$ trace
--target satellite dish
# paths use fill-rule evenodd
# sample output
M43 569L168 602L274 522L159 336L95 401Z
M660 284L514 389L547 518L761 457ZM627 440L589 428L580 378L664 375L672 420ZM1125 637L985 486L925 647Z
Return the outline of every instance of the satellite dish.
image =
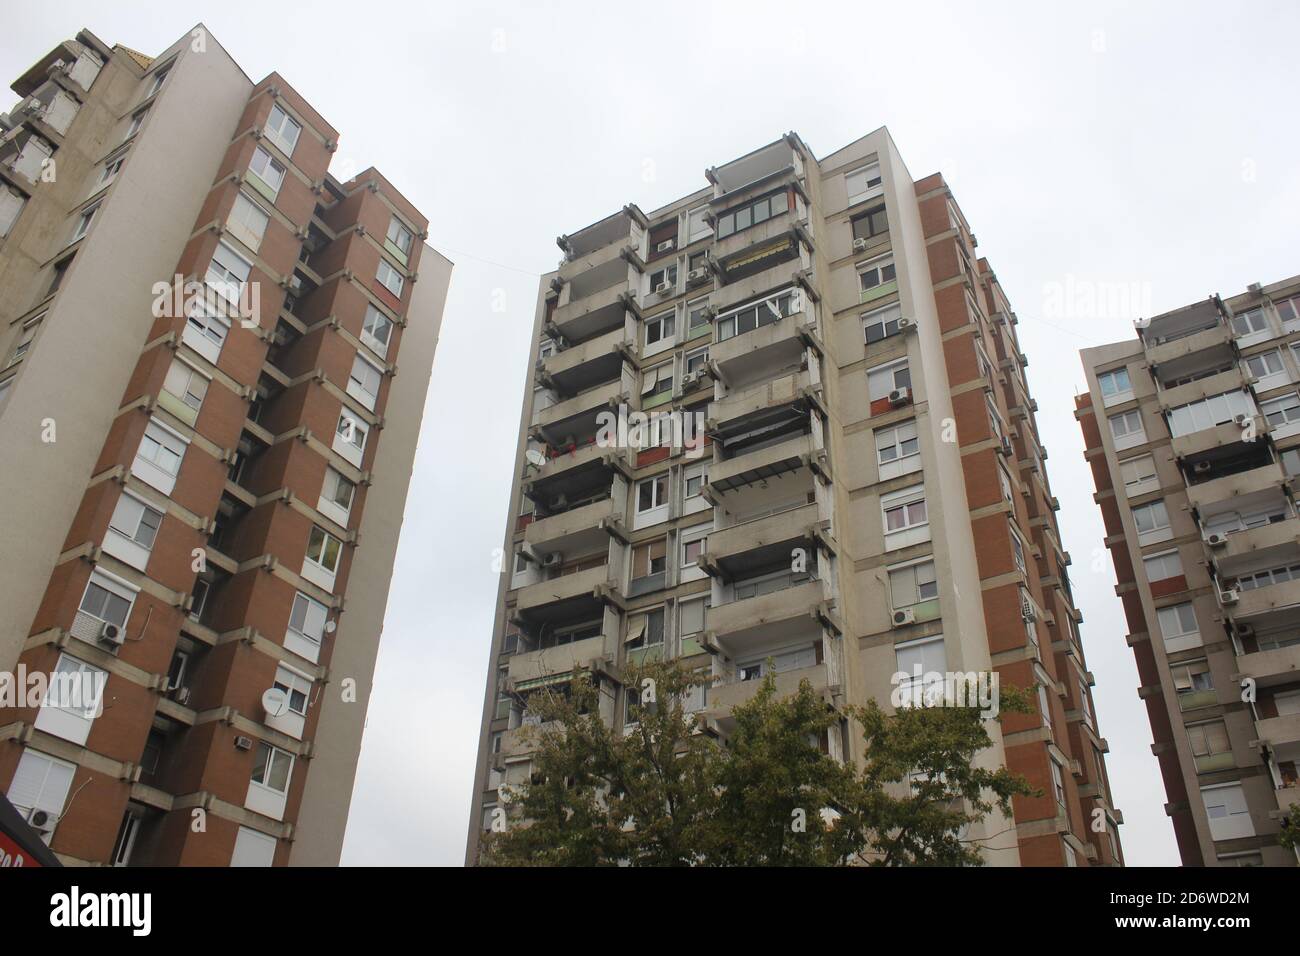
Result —
M261 699L262 705L267 715L271 717L279 717L285 715L289 708L289 697L285 691L277 687L273 687L264 692Z
M526 453L526 458L530 463L539 468L543 467L546 463L546 457L544 453L537 449L529 449Z

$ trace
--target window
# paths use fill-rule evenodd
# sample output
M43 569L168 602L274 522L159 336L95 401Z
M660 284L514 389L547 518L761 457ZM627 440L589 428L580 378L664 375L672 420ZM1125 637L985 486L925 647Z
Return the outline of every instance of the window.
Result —
M688 214L687 226L688 243L692 243L713 233L713 229L707 220L708 206L691 210Z
M74 255L69 255L54 265L51 277L51 282L47 289L46 294L47 298L56 294L60 287L74 258Z
M145 549L152 549L163 517L162 513L129 494L123 493L119 498L110 522L111 530L135 542Z
M1013 528L1009 528L1014 563L1019 570L1023 573L1027 573L1026 560L1026 547L1025 543L1018 532Z
M678 602L679 614L679 636L685 639L700 633L704 631L707 599L703 598L684 600Z
M259 146L255 149L249 164L249 170L261 184L267 188L272 199L276 198L283 183L286 172L286 168L272 157L268 152Z
M752 302L719 316L715 321L718 331L718 341L722 341L754 330L765 325L774 323L800 310L801 302L798 291L794 289L786 289L757 302Z
M1052 725L1052 713L1048 696L1044 685L1040 683L1037 686L1037 692L1039 712L1043 719L1044 725L1050 728Z
M369 346L381 357L386 357L394 324L376 307L372 304L368 304L363 324L361 338L362 342Z
M687 302L686 311L688 319L687 336L691 337L700 330L708 327L710 323L707 298Z
M222 297L231 302L238 302L244 283L248 281L252 268L251 263L224 242L219 242L214 252L205 277L205 283Z
M61 652L56 663L42 707L48 707L78 718L82 721L92 721L102 712L103 690L107 681L107 672ZM38 716L38 729L54 730L54 727L40 727L41 721Z
M1200 770L1202 765L1202 758L1231 753L1231 747L1225 723L1221 720L1187 726L1190 748Z
M1275 302L1275 306L1288 331L1292 331L1288 323L1300 321L1300 296L1287 299Z
M235 846L230 865L232 867L272 867L277 841L274 837L246 827L241 826L238 830Z
M853 240L864 240L888 233L888 225L885 204L880 204L852 218L851 223Z
M379 263L377 274L378 281L391 293L398 298L402 296L404 285L404 278L397 269L382 258Z
M897 492L882 499L882 506L885 534L889 534L928 524L928 518L924 487L918 487Z
M1006 468L999 464L998 469L1000 486L1004 500L1010 502L1014 502L1014 496L1012 482Z
M721 214L717 218L717 238L722 239L768 220L789 211L790 205L789 194L783 189L777 192L764 196Z
M288 699L289 712L301 716L306 716L312 682L303 676L282 666L278 666L273 686L283 691Z
M1295 580L1300 580L1300 565L1291 565L1278 567L1241 575L1237 579L1237 586L1242 590L1247 591Z
M708 481L707 465L698 465L687 469L684 473L684 497L688 500L702 496L704 486Z
M888 397L891 391L903 388L911 388L910 368L906 359L902 361L868 370L868 391L869 401L874 402Z
M287 793L293 762L293 754L259 741L255 757L251 777L252 782L279 793Z
M1176 639L1198 634L1198 623L1193 604L1188 602L1157 609L1157 619L1162 638L1168 643Z
M347 388L348 393L359 400L367 408L371 410L375 409L383 376L382 372L358 354L355 357Z
M704 525L685 529L680 532L681 552L680 567L684 570L693 570L697 568L696 560L701 554L705 553L708 533L711 529L711 525Z
M115 586L98 574L92 574L85 591L79 608L81 612L106 623L112 624L124 629L133 602L121 593L123 589Z
M867 344L880 341L899 332L899 321L901 317L901 305L895 303L880 309L864 314L862 318L865 335L865 340Z
M187 329L195 332L201 341L205 341L216 348L210 357L207 353L210 349L204 351L204 355L214 361L229 332L230 325L228 319L216 309L196 298L189 307L187 314Z
M678 268L675 263L666 266L652 273L650 277L650 292L666 295L670 295L676 287L678 274Z
M1290 448L1281 452L1280 457L1280 461L1284 471L1290 478L1300 474L1300 448Z
M331 574L335 573L338 568L342 542L314 524L310 532L306 556L306 560L319 566Z
M637 489L637 512L646 512L666 505L669 487L668 475L664 474L657 477L645 480L639 483Z
M76 771L75 765L43 754L29 748L24 748L7 792L7 798L14 807L24 811L39 809L47 812L57 819L63 813L66 798Z
M1260 353L1246 357L1245 363L1249 372L1257 378L1262 380L1268 377L1284 374L1285 370L1280 351L1275 349L1267 352Z
M42 321L45 317L43 313L23 323L19 338L5 367L11 367L20 361L30 349Z
M1268 327L1262 308L1255 308L1241 313L1232 317L1231 326L1236 335L1243 336L1266 331Z
M164 390L179 399L187 406L195 411L200 409L210 381L180 359L173 359L163 384Z
M1132 392L1132 388L1127 368L1121 368L1098 375L1098 382L1103 398L1109 398L1120 394Z
M155 422L151 422L142 438L136 458L136 462L146 462L173 478L177 475L187 447L185 442Z
M1254 835L1254 830L1242 785L1234 783L1229 785L1201 788L1201 794L1206 808L1211 836L1216 841Z
M227 221L227 227L231 234L248 248L254 251L259 250L269 219L268 213L241 191L236 197Z
M889 587L892 609L898 610L938 598L938 590L934 562L928 560L920 563L889 570Z
M386 236L386 244L390 246L390 250L396 253L403 263L407 262L414 240L414 235L412 231L406 228L395 215L390 221Z
M1275 427L1291 423L1300 420L1300 400L1295 393L1292 393L1260 404L1260 410L1270 425Z
M350 510L356 489L356 485L334 469L327 466L322 494L323 499L336 506L346 515Z
M151 97L159 91L164 83L170 71L171 67L169 63L166 67L159 69L154 73L148 90L144 98Z
M354 449L358 461L365 447L367 438L367 429L363 424L345 412L340 418L336 431L337 435L349 448Z
M1246 392L1237 390L1209 397L1169 410L1168 417L1170 432L1176 437L1230 422L1240 415L1253 416L1255 412L1254 406Z
M1153 583L1178 577L1184 574L1180 557L1177 551L1170 551L1158 555L1154 555L1143 559L1144 569L1149 582Z
M302 127L277 104L272 106L264 131L270 140L287 156L292 156Z
M660 608L649 612L639 618L634 618L629 621L628 634L624 644L630 649L638 649L662 645L664 640L664 610Z
M143 123L145 117L148 111L147 109L142 109L133 114L129 124L128 129L125 135L125 139L129 139L138 133Z
M880 163L873 163L846 174L845 180L848 205L852 206L867 199L880 195L883 191Z
M859 279L861 291L865 293L895 279L897 274L892 253L869 261L859 267Z
M1151 482L1157 481L1157 474L1153 456L1149 455L1144 455L1137 458L1127 460L1120 463L1121 476L1124 482L1125 487L1129 494L1133 494L1135 488Z
M1063 775L1060 765L1053 759L1049 758L1054 792L1056 800L1060 806L1066 807L1066 793Z
M875 436L878 463L882 465L900 461L907 458L919 456L919 441L917 435L917 425L914 419L893 427L876 431Z
M0 238L8 235L12 227L25 205L26 197L4 186L0 186Z
M1170 525L1167 509L1163 500L1158 500L1134 508L1132 513L1139 536L1162 530L1168 529Z
M71 241L77 241L86 235L101 205L101 202L96 202L83 210L80 216Z
M295 596L291 611L289 626L292 631L316 644L320 643L325 632L328 610L325 605L299 592Z
M647 346L673 338L675 325L675 315L672 311L647 319L645 323L645 342Z
M1213 678L1207 660L1202 659L1178 664L1171 664L1171 673L1176 692L1180 700L1180 708L1184 707L1183 700L1214 690ZM1208 703L1214 703L1212 696Z
M1138 444L1145 439L1144 428L1140 412L1136 409L1131 410L1109 417L1108 420L1113 437L1117 443L1124 441L1126 445Z
M902 643L895 645L896 663L895 677L900 690L906 695L902 699L913 707L938 701L928 701L923 697L925 686L925 674L946 674L946 653L942 635Z

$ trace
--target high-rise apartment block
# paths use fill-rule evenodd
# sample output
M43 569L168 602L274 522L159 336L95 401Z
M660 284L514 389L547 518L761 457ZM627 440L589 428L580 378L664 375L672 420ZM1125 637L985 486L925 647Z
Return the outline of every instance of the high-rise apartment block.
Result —
M711 732L726 737L733 707L752 696L769 667L785 690L806 679L836 708L873 699L889 705L896 674L995 671L1003 684L1025 688L1040 709L989 724L995 743L979 759L1023 773L1042 795L1015 799L1013 821L994 813L972 832L993 865L1112 865L1122 859L1090 686L1055 511L1011 307L941 175L913 181L887 131L881 129L819 160L795 133L704 173L708 186L650 214L633 205L561 239L564 262L541 282L507 535L467 850L473 862L504 783L519 784L529 776L529 694L582 668L600 685L602 715L615 727L627 719L628 691L619 681L625 665L646 657L677 658L717 679L690 702ZM651 440L638 446L601 434L602 412L658 415ZM863 742L844 722L821 746L839 760L860 761ZM702 446L665 414L705 423Z
M8 545L0 569L0 668L12 674L0 719L0 788L66 862L101 864L331 864L339 858L396 545L451 264L424 243L427 220L374 168L340 183L327 170L339 133L276 73L254 83L201 25L154 58L104 43L86 31L52 49L12 84L21 101L3 120L0 160L0 520Z
M1300 275L1224 299L1216 295L1139 323L1138 338L1082 351L1090 392L1078 398L1076 415L1081 423L1128 628L1167 798L1166 802L1184 865L1297 865L1297 855L1278 845L1278 830L1300 800L1300 541L1294 487L1300 464Z

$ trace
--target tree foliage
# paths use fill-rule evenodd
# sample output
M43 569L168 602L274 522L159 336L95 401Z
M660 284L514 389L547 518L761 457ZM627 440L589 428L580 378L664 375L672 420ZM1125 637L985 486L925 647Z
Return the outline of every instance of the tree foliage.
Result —
M480 862L485 865L578 866L684 866L981 865L981 848L964 836L996 807L1009 814L1012 795L1032 793L1026 781L1004 769L976 765L976 757L991 744L984 719L975 707L912 707L888 715L874 703L836 713L806 680L793 695L778 696L773 674L763 680L751 700L734 707L725 745L707 733L682 703L692 687L710 680L670 662L631 668L624 676L627 686L643 688L636 724L612 729L600 715L599 691L583 676L575 676L566 688L533 692L528 706L541 722L532 728L532 779L502 792L508 810L505 829L484 834ZM820 746L845 717L867 744L862 768L836 762ZM1001 710L1030 711L1025 695L1002 689Z

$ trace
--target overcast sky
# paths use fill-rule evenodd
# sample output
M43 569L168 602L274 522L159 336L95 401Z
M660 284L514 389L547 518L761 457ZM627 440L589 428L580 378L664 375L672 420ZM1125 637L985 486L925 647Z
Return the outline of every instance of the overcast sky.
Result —
M538 275L559 261L555 240L634 201L648 211L704 186L703 172L795 129L818 157L887 124L914 178L943 171L1014 307L1069 552L1088 665L1097 677L1096 704L1129 864L1178 863L1137 678L1072 404L1083 379L1077 349L1132 336L1132 319L1300 272L1300 133L1295 104L1300 7L1293 3L1093 3L1068 11L1050 3L675 3L277 3L230 1L209 5L173 0L165 3L28 3L10 12L0 44L0 75L14 79L56 43L87 27L104 40L156 55L201 20L254 81L276 70L342 133L332 172L344 179L373 163L430 219L430 242L456 263L398 555L344 857L351 864L458 864L462 861L497 579L491 557L502 538Z

